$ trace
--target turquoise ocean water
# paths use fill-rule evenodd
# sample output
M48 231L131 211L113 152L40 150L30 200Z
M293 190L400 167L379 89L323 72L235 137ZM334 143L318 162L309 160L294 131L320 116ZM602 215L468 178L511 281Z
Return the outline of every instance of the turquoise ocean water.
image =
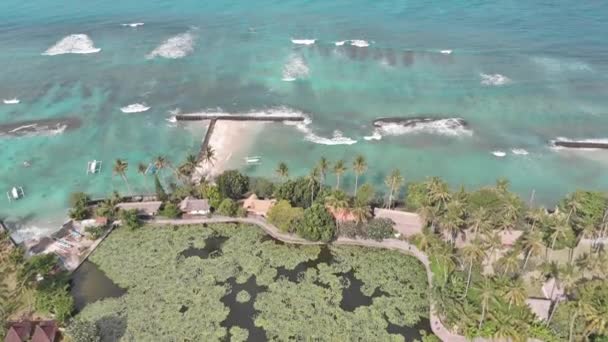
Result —
M537 202L549 205L564 194L577 188L607 189L608 152L554 150L547 145L553 137L608 139L608 3L601 1L381 1L358 0L318 1L167 1L163 0L85 1L3 0L0 5L0 99L20 99L20 104L0 104L0 125L29 120L70 118L75 127L17 137L7 134L0 137L0 213L20 238L58 228L66 213L68 193L81 190L100 197L112 190L126 191L123 182L111 174L110 165L117 157L129 161L128 179L137 191L145 191L147 181L136 172L136 165L162 153L176 164L188 154L197 153L204 127L173 125L166 121L170 111L178 109L182 112L221 111L228 112L277 111L305 113L312 122L299 129L281 124L269 124L251 145L249 153L262 156L263 164L246 172L256 175L270 175L280 159L288 162L293 174L304 174L319 157L352 159L355 154L365 154L371 166L364 179L381 186L387 171L398 166L409 180L420 180L433 174L443 177L451 183L473 187L491 183L498 177L509 177L515 190L527 197L535 189ZM445 118L463 118L469 126L455 129L437 123L416 131L390 128L375 134L371 122L378 117L430 116ZM55 46L62 39L80 33L76 48L102 49L91 54L64 54L70 42ZM24 187L26 198L9 204L3 194L16 184ZM85 174L87 160L104 160L102 173L93 177ZM136 102L150 107L149 111L127 114L120 109ZM315 39L314 44L294 44L292 40ZM122 26L131 23L145 23L138 27ZM492 152L505 152L505 157L496 157ZM95 47L86 47L87 36Z

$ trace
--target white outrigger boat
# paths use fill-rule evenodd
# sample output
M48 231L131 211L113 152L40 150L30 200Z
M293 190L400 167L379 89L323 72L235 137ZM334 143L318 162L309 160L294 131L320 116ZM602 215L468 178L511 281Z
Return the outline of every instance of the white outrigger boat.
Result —
M95 174L100 172L102 164L102 161L94 160L93 161L89 161L87 165L87 174Z
M15 200L18 200L25 196L25 194L23 188L20 186L16 186L6 193L8 198L9 202L11 202Z
M261 160L261 157L259 156L249 156L244 158L246 163L249 164L259 164Z

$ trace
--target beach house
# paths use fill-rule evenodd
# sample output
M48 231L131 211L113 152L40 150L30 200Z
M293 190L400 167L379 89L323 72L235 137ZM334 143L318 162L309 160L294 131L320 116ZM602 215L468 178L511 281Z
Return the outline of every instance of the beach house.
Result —
M206 215L210 213L210 207L209 203L207 199L195 199L187 196L184 200L182 200L179 207L182 212L187 215Z

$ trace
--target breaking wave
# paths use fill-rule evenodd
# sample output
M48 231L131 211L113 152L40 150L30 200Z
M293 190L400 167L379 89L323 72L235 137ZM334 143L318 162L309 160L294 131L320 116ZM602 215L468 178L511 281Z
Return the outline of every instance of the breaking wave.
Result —
M503 151L498 150L491 152L494 156L501 158L505 157L506 155L507 154Z
M160 57L170 59L177 59L185 57L193 52L194 48L195 40L195 36L190 32L184 32L186 33L179 34L166 40L152 51L145 57L148 59L152 59L156 57Z
M77 118L60 118L58 119L53 119L33 120L4 124L0 124L0 137L13 137L36 136L46 135L47 136L57 135L62 133L69 129L74 129L80 127L81 121Z
M308 76L310 71L309 68L301 56L295 55L291 55L286 63L283 68L282 76L282 80L287 82L291 82Z
M350 40L338 41L334 42L335 46L342 46L346 44L357 47L369 47L370 43L367 41L366 40L354 39L355 40Z
M481 80L481 84L487 86L498 86L505 85L511 82L511 80L507 77L503 75L499 74L486 74L482 73L480 74Z
M445 55L449 55L452 54L453 50L449 49L445 49L447 50L440 50L440 53Z
M127 106L121 108L121 111L124 113L135 113L144 112L150 109L151 107L144 105L146 104L134 103L136 104L131 104Z
M121 24L121 26L135 28L141 26L145 25L144 24L143 22L137 22L135 23L127 23Z
M95 47L93 41L85 34L71 34L73 35L66 36L44 52L43 55L53 56L63 54L88 54L97 53L101 51L101 49Z
M293 44L300 45L311 45L315 44L316 40L317 39L291 39L291 41Z
M578 72L582 71L587 72L592 70L591 66L583 62L574 60L563 60L547 57L535 57L531 59L535 63L541 66L546 71L550 73L571 72Z
M388 118L375 120L373 124L376 127L371 135L363 138L368 141L375 140L381 140L383 136L396 136L410 134L432 134L455 137L464 136L471 136L474 132L468 128L466 122L461 118L445 118L441 119L431 118Z
M4 98L3 103L9 105L15 104L19 104L20 102L20 100L16 98L12 98L14 99L5 99Z
M527 155L530 153L527 150L519 148L513 148L515 149L511 149L511 152L516 155Z

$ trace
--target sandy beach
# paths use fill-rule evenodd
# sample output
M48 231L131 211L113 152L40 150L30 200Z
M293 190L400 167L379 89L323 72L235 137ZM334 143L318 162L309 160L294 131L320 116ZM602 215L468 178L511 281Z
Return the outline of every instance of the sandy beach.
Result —
M193 181L198 183L204 177L208 178L217 176L227 169L241 167L244 163L244 158L251 152L250 147L258 134L263 130L267 122L245 121L239 121L217 120L213 133L209 141L209 145L215 152L215 159L213 164L207 163L200 161L193 175Z

